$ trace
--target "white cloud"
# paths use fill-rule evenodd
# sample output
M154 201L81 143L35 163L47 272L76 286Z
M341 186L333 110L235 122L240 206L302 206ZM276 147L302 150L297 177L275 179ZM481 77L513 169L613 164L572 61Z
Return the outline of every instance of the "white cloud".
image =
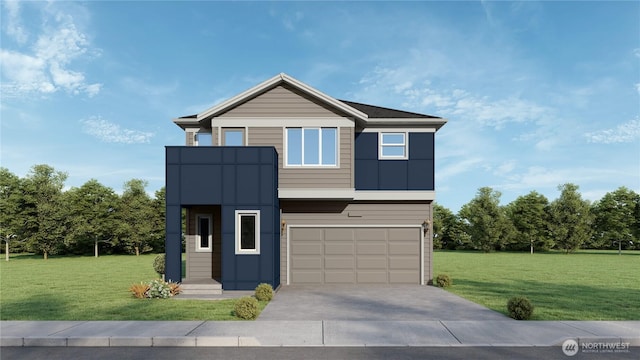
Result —
M98 83L88 83L83 72L71 69L71 65L74 61L96 55L98 51L91 48L90 43L86 35L78 29L72 16L61 11L56 11L51 3L42 14L42 26L35 42L28 44L26 32L21 26L19 11L17 4L6 4L9 13L8 18L13 25L7 25L5 31L16 39L21 44L20 49L3 49L0 53L0 59L2 63L2 94L9 97L24 97L36 94L49 94L62 90L72 94L84 93L91 97L96 95L100 90L102 85Z
M5 30L7 34L20 44L24 44L28 39L29 35L23 25L20 16L20 6L18 1L7 0L2 2L8 13L4 19L5 23Z
M122 143L126 144L143 143L148 143L155 133L122 128L118 124L105 120L100 117L92 116L92 117L79 121L82 123L83 131L88 134L96 137L104 142L113 143Z
M614 128L596 131L587 133L584 135L587 139L588 142L595 143L611 144L612 143L626 143L640 140L640 117L618 125Z

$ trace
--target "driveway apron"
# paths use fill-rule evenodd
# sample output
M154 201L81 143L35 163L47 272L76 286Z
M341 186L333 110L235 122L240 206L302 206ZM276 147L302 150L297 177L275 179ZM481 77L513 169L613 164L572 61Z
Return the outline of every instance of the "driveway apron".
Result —
M377 285L335 286L331 285L309 286L282 286L257 320L367 320L390 321L417 320L511 320L506 316L436 287L413 285Z

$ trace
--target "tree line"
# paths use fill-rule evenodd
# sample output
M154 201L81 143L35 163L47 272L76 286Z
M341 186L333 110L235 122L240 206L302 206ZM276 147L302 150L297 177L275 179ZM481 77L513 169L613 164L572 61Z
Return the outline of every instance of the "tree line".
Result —
M7 248L14 252L31 252L43 255L45 259L52 254L93 254L98 257L98 252L112 254L139 254L143 252L164 252L165 224L165 188L155 191L155 197L151 198L146 191L147 182L139 179L132 179L124 183L123 194L119 195L93 178L81 186L64 190L67 173L59 171L48 165L34 165L23 179L0 166L0 234Z
M81 186L63 190L68 175L48 165L35 165L23 179L0 166L0 235L12 252L33 252L47 257L53 254L139 254L143 252L164 252L165 224L165 188L158 189L152 199L146 192L147 181L137 179L126 181L121 196L92 178ZM456 214L439 204L434 205L433 228L435 249L470 249L488 252L499 250L522 251L544 251L554 249L570 252L580 248L597 249L640 249L640 195L624 186L606 194L598 201L592 203L582 198L577 185L569 183L559 186L560 196L552 202L535 190L504 206L500 205L501 193L489 187L478 188L477 195Z
M592 203L582 198L577 185L570 183L559 186L560 196L551 202L543 195L535 191L517 198L512 202L504 206L500 205L501 193L489 187L481 187L471 201L463 206L457 214L438 204L434 206L433 228L434 236L434 249L472 249L486 252L502 250L515 251L544 251L555 249L569 253L579 249L640 249L640 195L625 187L621 187L612 192L607 193L598 201Z

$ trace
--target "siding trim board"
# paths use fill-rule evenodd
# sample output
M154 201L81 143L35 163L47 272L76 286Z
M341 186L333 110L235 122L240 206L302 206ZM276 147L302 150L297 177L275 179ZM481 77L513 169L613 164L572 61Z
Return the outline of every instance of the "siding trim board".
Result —
M212 126L217 127L292 127L355 127L355 123L352 119L337 117L308 117L297 116L293 117L234 117L216 118L212 119Z
M333 188L278 188L278 197L281 199L301 199L344 200L369 201L392 201L396 200L405 201L431 201L435 200L435 191L403 191L391 190L387 191L381 190L372 190L370 191L364 190Z
M314 225L307 225L295 224L295 225L286 225L287 241L286 247L287 265L286 269L287 273L287 279L286 284L291 285L291 229L294 228L378 228L382 229L389 228L418 228L420 231L420 252L419 256L420 270L420 285L425 285L425 275L424 277L425 263L425 238L423 225L379 225L356 224L324 225L320 224Z

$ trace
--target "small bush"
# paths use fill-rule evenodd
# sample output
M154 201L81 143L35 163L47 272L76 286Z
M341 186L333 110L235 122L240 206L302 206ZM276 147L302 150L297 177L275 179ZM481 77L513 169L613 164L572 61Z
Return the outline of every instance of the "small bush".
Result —
M163 298L163 299L171 297L171 288L169 284L162 280L156 279L149 282L149 289L147 293L147 297L152 298Z
M171 282L168 283L168 284L170 288L170 292L171 296L178 295L182 290L179 284Z
M452 284L452 280L449 275L445 274L438 274L436 278L436 282L437 286L444 288L446 287L450 287Z
M273 289L271 285L266 283L261 283L256 287L255 292L255 298L260 301L271 301L273 297L274 294Z
M258 314L258 302L256 298L247 296L241 298L235 303L234 310L235 316L236 316L242 319L251 320L257 318Z
M153 265L154 271L160 275L166 274L165 273L165 254L159 254L154 258Z
M507 306L508 312L510 317L517 320L526 320L530 319L533 313L534 307L531 303L526 297L522 296L516 296L508 300Z
M129 289L129 290L133 295L134 297L139 298L146 298L147 296L147 292L149 289L149 285L141 282L141 283L137 284L133 284Z

